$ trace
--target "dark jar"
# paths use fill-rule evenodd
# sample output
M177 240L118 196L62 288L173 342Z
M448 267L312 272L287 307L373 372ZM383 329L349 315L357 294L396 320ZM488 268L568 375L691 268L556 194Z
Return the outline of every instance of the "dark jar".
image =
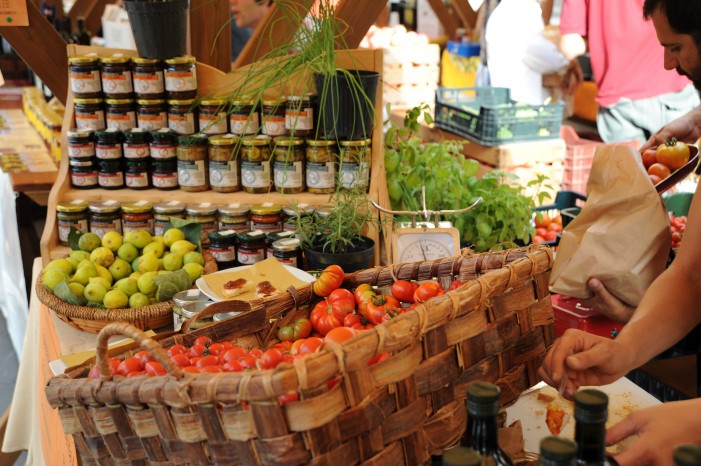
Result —
M334 140L314 140L308 139L307 142L306 152L307 190L312 193L323 194L334 193L336 186L336 166L338 159L336 144Z
M169 127L168 126L167 114L165 100L161 99L148 100L144 99L137 100L136 110L137 126L147 131L151 131Z
M124 169L121 159L98 159L98 183L101 188L108 189L120 189L124 187Z
M123 136L121 131L113 128L96 132L96 155L98 159L120 159L123 157L122 144L121 145Z
M68 58L70 87L75 98L85 99L102 98L102 93L99 58L96 56L77 56Z
M133 87L137 99L163 99L165 96L165 85L163 68L163 64L160 60L140 57L132 57L133 67Z
M70 175L71 185L77 189L90 189L98 187L97 160L93 158L91 159L73 159L69 160Z
M281 263L293 267L299 267L302 263L302 249L300 240L297 238L287 238L285 239L279 239L272 244L273 256Z
M339 179L339 188L344 189L367 188L369 181L371 155L369 139L358 140L340 141L340 148Z
M242 140L241 159L241 169L242 187L245 192L254 193L269 193L272 183L270 137L262 135L260 136L244 136Z
M178 180L181 190L188 192L197 192L209 190L208 154L207 151L207 137L201 134L196 134L189 136L180 136L178 139L177 156L178 164Z
M165 88L168 99L195 99L197 96L198 84L197 80L196 61L194 56L183 56L165 60L166 66L164 71L165 77Z
M209 243L209 234L217 230L217 207L209 202L186 206L186 220L201 225L200 242L205 248Z
M294 138L287 136L280 136L274 139L274 153L273 174L274 184L276 191L291 194L299 193L305 191L305 153L304 140L300 138Z
M250 206L236 203L218 206L218 212L219 230L231 230L239 232L245 232L250 230L249 216L250 214Z
M137 190L150 188L150 169L149 158L144 159L125 159L125 181L128 188Z
M115 128L124 131L136 127L136 117L134 101L133 99L105 99L105 114L106 124L108 128Z
M57 213L58 238L60 243L66 245L68 244L68 236L72 226L84 233L89 231L89 214L88 209L89 205L88 201L78 200L68 202L62 203L58 203L56 207Z
M153 159L166 160L175 160L177 156L176 152L177 146L177 134L168 128L162 128L158 130L151 132L150 154Z
M257 231L251 231L237 234L237 250L236 254L238 263L242 265L250 265L265 260L266 238L265 233L259 230Z
M227 116L228 108L226 100L222 99L209 99L200 101L198 121L200 130L203 134L211 135L226 134L228 131L228 125Z
M89 203L89 226L90 232L96 233L101 238L107 233L113 231L122 234L120 203L114 200L109 200L105 201Z
M190 135L197 132L197 109L196 102L193 98L188 100L168 100L168 127L173 131L179 135Z
M173 200L171 201L155 203L153 206L154 216L154 234L160 236L164 234L170 221L171 218L185 219L185 205L182 201Z
M271 137L287 135L288 133L285 124L286 100L284 99L263 100L261 120L262 120L262 133Z
M313 101L316 96L308 95L303 96L288 96L287 101L285 115L285 128L294 136L303 138L312 136L314 127L314 120L315 112L313 106Z
M67 132L68 152L68 156L73 159L77 159L92 158L96 155L95 151L94 132L90 130L78 129L74 129Z
M259 230L263 231L267 233L273 232L282 231L282 219L281 215L282 209L280 205L272 203L264 203L251 206L250 227L252 231Z
M274 232L267 233L266 238L266 258L270 258L274 256L273 245L277 240L287 238L294 238L294 232L290 231L276 231Z
M105 114L103 100L99 98L77 99L74 99L74 115L76 128L95 131L104 129L106 127Z
M216 261L218 266L222 264L228 264L234 262L236 258L235 240L237 235L236 231L230 230L218 230L209 234L209 252Z
M233 100L231 107L231 112L229 115L229 121L230 131L234 134L241 136L248 135L256 135L260 130L260 111L258 106L254 100L244 99Z
M224 135L212 136L209 139L208 155L209 159L209 178L210 186L213 191L226 193L233 192L241 191L240 163L239 152L240 145L238 136L231 134Z
M171 190L179 187L178 178L178 163L176 159L170 159L166 160L160 159L152 159L151 163L152 165L151 174L152 184L155 189L164 190Z
M150 202L141 200L139 201L130 202L122 204L122 225L124 235L135 230L145 230L154 235L154 217L153 204Z
M123 145L123 154L126 159L147 159L150 155L150 149L149 145L150 137L150 133L140 128L133 128L123 132L123 136L124 140Z
M103 57L100 59L101 65L101 77L103 93L106 99L124 99L133 98L133 90L131 66L131 59L121 54L115 54L110 57Z

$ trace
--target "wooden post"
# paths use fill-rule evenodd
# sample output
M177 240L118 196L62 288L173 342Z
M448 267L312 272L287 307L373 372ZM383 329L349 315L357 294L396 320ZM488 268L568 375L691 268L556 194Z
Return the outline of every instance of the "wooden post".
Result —
M101 27L101 19L106 4L110 2L106 0L76 0L67 15L71 18L72 29L76 30L77 18L83 16L85 19L86 28L95 36Z
M467 0L450 0L452 6L454 10L461 19L464 25L466 25L471 31L475 27L477 19L477 14L471 7Z
M344 35L344 43L336 48L344 48L353 49L357 48L370 27L374 22L386 6L386 3L378 0L340 0L336 7L336 17L349 26Z
M198 62L207 64L228 73L231 69L231 31L229 22L230 8L228 1L195 0L190 0L190 53L197 58Z

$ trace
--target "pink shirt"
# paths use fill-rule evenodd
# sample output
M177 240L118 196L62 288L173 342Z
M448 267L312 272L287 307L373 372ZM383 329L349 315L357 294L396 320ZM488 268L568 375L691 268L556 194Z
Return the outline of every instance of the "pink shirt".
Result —
M673 70L665 70L663 64L663 47L659 44L652 22L644 20L642 12L643 0L563 0L560 22L560 30L562 34L577 33L588 39L592 70L599 90L596 101L602 106L609 106L616 103L622 98L634 100L682 90L690 81Z

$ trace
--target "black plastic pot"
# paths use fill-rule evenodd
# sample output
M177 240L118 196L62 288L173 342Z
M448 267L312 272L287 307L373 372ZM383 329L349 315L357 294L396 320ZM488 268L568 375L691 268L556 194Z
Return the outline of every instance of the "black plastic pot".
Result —
M317 137L326 139L349 140L367 139L371 137L374 121L374 107L380 73L360 70L348 70L346 71L337 71L335 75L326 75L318 73L314 75L315 85L319 103L319 115L317 131Z
M322 270L331 265L335 264L340 266L346 274L347 273L372 267L375 247L375 243L372 239L365 237L360 237L357 246L345 253L337 254L327 253L307 248L304 248L304 252L307 262L307 270Z
M189 0L143 1L133 1L125 0L123 4L128 16L139 56L144 58L165 59L186 55L187 19L189 7Z

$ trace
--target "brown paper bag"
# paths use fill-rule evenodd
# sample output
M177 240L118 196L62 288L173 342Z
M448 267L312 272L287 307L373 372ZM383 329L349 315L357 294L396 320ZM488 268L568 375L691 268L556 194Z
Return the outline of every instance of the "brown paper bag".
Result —
M588 298L593 296L587 285L588 278L598 278L616 296L626 303L637 306L646 290L654 279L664 270L671 245L671 236L667 211L648 177L638 153L628 146L607 144L597 147L587 185L587 201L581 211L563 232L550 278L550 285L553 292L580 298Z

